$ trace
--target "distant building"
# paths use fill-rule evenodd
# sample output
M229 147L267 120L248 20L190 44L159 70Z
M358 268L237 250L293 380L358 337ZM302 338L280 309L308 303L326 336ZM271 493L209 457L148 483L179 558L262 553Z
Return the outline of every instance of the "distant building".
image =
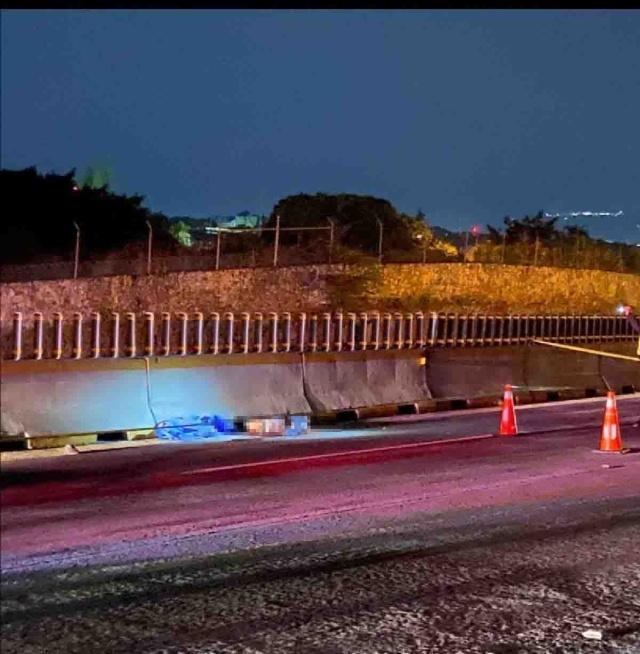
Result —
M266 219L266 216L257 215L245 210L233 216L214 216L213 219L217 224L217 226L228 229L237 228L250 228L252 229L260 227Z
M235 215L230 216L214 215L210 217L200 219L192 218L186 219L182 218L182 222L187 224L192 245L208 243L212 241L219 229L252 229L259 228L267 219L267 217L246 211L242 211Z

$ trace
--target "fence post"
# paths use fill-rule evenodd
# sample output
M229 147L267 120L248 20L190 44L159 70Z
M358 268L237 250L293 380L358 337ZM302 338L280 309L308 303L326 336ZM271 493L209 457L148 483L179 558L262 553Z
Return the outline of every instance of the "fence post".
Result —
M271 335L270 352L278 352L278 312L270 312L269 315L271 323Z
M349 331L348 344L350 352L356 350L356 322L357 318L356 313L350 312L347 314L349 321Z
M257 312L254 314L255 326L255 350L257 353L261 353L263 348L263 315L261 312Z
M306 319L307 317L305 311L299 314L300 327L299 328L299 351L304 353L306 342L305 344L306 338Z
M329 263L331 264L333 259L334 237L334 221L330 218L328 218L330 232L329 255Z
M325 326L325 337L324 350L328 353L331 349L331 313L325 312L323 315Z
M211 312L210 317L212 324L212 342L210 348L212 354L219 354L219 341L220 319L220 314L217 312Z
M423 311L419 311L415 314L416 322L416 334L417 338L416 343L416 347L423 348L425 344L425 317Z
M183 356L187 354L188 326L188 317L187 313L183 312L177 312L177 315L180 321L180 339L178 351L178 355Z
M217 229L216 247L215 270L219 270L220 263L221 247L221 242L222 234L221 229L219 226Z
M42 312L34 312L34 358L37 360L41 360L43 357L43 316Z
M373 332L374 346L374 350L379 350L381 342L382 326L381 324L382 320L381 315L379 311L373 311L372 314L375 321L375 326Z
M101 355L101 314L98 312L91 312L92 328L92 339L91 354L93 358L99 358Z
M279 240L280 228L280 216L276 214L276 223L274 244L274 248L273 267L277 267L278 261Z
M72 352L74 359L80 359L82 355L82 331L83 317L80 312L74 312L74 317L73 321L74 327L74 338Z
M120 314L117 312L112 312L112 319L113 317L112 326L112 343L111 352L112 358L118 358L120 353Z
M195 312L196 330L196 340L194 348L194 354L201 355L203 350L204 330L204 317L202 312L199 311Z
M75 246L74 255L74 271L73 278L77 279L78 275L79 265L80 238L80 229L76 221L74 221L73 224L75 228L76 232Z
M127 332L127 337L128 341L125 347L125 351L129 357L136 357L136 317L135 313L131 312L127 312L125 315L128 327Z
M148 229L148 236L147 259L147 272L146 270L147 276L151 274L152 249L153 231L152 225L147 218L146 222Z
M311 323L310 330L311 328L311 333L310 352L316 352L318 347L318 316L314 313L311 317Z
M404 335L404 317L402 313L396 312L393 317L397 323L397 335L395 343L396 348L400 349L403 347Z
M241 315L243 323L243 332L242 353L247 354L249 353L250 331L250 314L247 312L243 312Z
M291 312L284 312L283 317L285 329L285 333L284 350L285 352L289 352L291 347Z
M155 347L155 319L154 312L147 311L143 313L145 324L145 337L144 352L146 356L153 356Z
M226 312L224 316L227 323L227 353L232 354L234 350L234 312Z
M405 317L406 330L405 331L405 339L404 339L406 347L411 348L413 347L414 339L414 313L407 313Z
M343 331L343 316L342 312L336 312L335 316L336 318L336 338L335 345L336 351L342 351Z
M54 332L54 350L53 354L55 359L61 359L63 352L63 316L61 312L56 312L53 314Z
M431 331L429 339L429 344L432 348L437 345L438 335L438 320L439 316L437 312L431 312Z
M361 333L360 348L362 350L366 350L368 346L368 314L365 312L360 313L362 335Z
M391 345L392 333L391 335L392 327L392 317L390 313L384 313L385 330L384 343L384 349L388 351L391 347Z
M168 356L170 353L171 329L171 316L170 312L162 312L161 317L162 327L161 331L162 335L162 339L161 352L163 356Z
M14 318L13 322L14 332L14 340L13 357L16 361L21 359L22 355L22 336L23 338L22 330L23 320L21 312L14 312Z
M460 318L458 313L454 313L451 329L451 347L457 347L458 343L459 322Z

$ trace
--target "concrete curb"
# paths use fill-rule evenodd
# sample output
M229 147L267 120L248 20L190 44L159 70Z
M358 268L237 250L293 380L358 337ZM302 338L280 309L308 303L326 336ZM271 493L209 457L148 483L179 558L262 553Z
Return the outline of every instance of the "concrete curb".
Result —
M390 417L399 415L422 414L469 409L499 407L502 400L501 395L493 395L468 398L443 398L420 400L414 403L352 408L311 415L311 426L317 426L346 423L375 418ZM599 397L605 397L608 391L592 388L576 389L568 388L519 390L515 388L515 405L524 406L532 404ZM614 390L619 395L633 394L638 391L632 386L625 386Z

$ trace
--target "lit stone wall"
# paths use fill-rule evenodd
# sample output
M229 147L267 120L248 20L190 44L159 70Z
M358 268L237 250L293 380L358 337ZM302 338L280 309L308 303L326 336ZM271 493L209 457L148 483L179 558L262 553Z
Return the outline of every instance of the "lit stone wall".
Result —
M15 311L22 311L26 317L38 310L48 315L55 311L64 313L98 311L310 311L337 308L359 310L366 308L471 312L522 313L612 313L617 303L624 302L640 307L640 276L591 270L540 268L483 264L391 264L380 267L347 268L340 265L175 273L150 276L120 276L1 284L1 314L4 333Z

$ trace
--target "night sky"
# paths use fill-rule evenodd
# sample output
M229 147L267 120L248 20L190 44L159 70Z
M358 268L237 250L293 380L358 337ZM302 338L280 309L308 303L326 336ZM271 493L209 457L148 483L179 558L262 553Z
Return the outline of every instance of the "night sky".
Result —
M80 177L88 165L110 167L114 191L146 195L147 206L170 215L228 215L245 209L268 214L279 198L299 192L362 193L389 199L399 209L413 214L421 208L433 224L460 230L474 223L501 223L502 216L536 212L625 212L621 217L601 216L582 219L594 236L640 242L640 11L611 11L35 11L2 11L2 167L15 169L35 165L43 172L65 172L75 166Z

